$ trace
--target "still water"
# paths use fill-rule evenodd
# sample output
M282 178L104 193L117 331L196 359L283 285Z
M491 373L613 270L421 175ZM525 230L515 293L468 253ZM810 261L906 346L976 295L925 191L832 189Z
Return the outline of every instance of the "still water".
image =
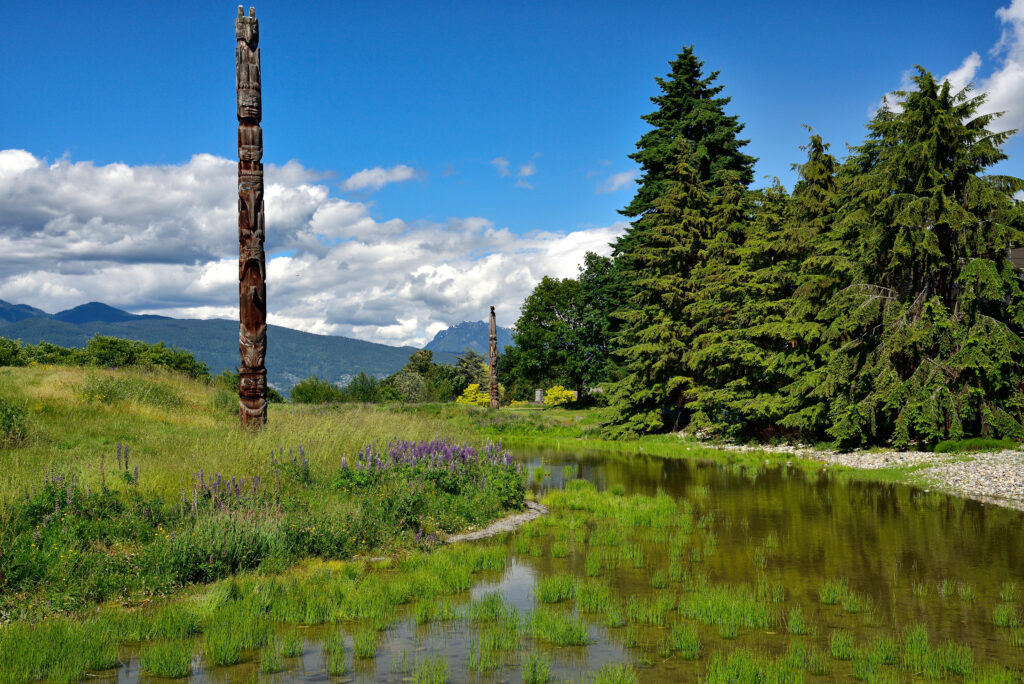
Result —
M587 680L606 663L633 662L641 682L696 681L706 672L711 655L741 648L779 657L796 641L827 653L832 632L844 629L862 643L883 634L897 639L912 625L924 625L935 645L949 641L971 647L976 665L996 665L1024 672L1024 640L992 621L997 605L1024 616L1024 514L908 487L850 482L825 470L809 473L789 467L739 467L639 455L616 455L519 450L518 456L530 475L531 486L539 497L577 477L591 482L600 490L623 495L664 493L687 504L701 528L693 531L693 554L685 559L687 568L713 585L770 584L783 594L773 609L774 625L767 629L746 629L727 639L712 627L701 625L702 656L693 662L659 650L671 624L612 628L593 616L587 618L589 646L531 646L550 661L552 682ZM375 659L353 659L351 625L307 628L305 654L288 661L284 672L268 676L258 672L259 654L252 654L236 667L204 670L200 658L194 660L193 681L320 681L412 682L412 663L427 657L443 657L450 682L522 682L518 655L492 673L469 673L469 654L478 635L461 621L417 626L409 606L382 636ZM587 541L558 534L557 525L524 544L521 533L504 539L512 560L503 572L481 573L472 589L452 601L458 606L495 591L524 615L536 607L535 581L559 573L584 578ZM603 570L600 577L617 597L647 600L674 587L652 587L652 575L671 566L669 546L647 537L638 543L644 557L643 568L624 563ZM328 678L320 648L328 635L339 630L345 635L347 671L342 677ZM842 578L865 604L851 611L818 601L823 582ZM99 678L121 682L146 681L132 652L122 654L128 665ZM796 637L786 633L785 614L795 606L804 612L810 634ZM851 680L851 663L832 660L829 675L806 675L807 681ZM912 672L890 672L898 681L916 681ZM555 539L570 540L561 553L552 552ZM572 602L556 608L572 612ZM1015 589L1008 603L1007 586Z

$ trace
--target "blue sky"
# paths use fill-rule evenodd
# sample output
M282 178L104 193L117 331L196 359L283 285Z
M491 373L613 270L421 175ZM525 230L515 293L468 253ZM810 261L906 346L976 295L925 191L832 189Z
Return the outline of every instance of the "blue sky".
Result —
M623 228L617 211L632 197L632 153L657 86L653 82L683 45L690 44L723 84L758 161L758 184L775 175L790 187L809 123L839 152L862 139L865 121L884 93L899 88L914 65L989 89L1015 127L1024 122L1024 61L1021 57L1024 1L904 2L681 3L677 2L356 3L258 3L263 69L265 159L268 166L268 223L271 272L271 319L297 327L394 343L415 343L495 302L506 325L514 321L522 298L543 274L571 276L584 249L598 249ZM56 309L98 299L133 310L206 317L232 315L230 161L235 159L233 4L207 2L7 3L0 57L0 151L0 247L17 256L0 273L0 298ZM1011 140L1002 172L1024 175L1020 136ZM226 205L213 190L227 187Z

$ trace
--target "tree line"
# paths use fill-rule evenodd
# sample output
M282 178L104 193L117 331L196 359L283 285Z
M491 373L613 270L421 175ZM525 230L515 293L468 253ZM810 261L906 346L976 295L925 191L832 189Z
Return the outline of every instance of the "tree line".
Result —
M651 126L630 157L641 166L636 194L622 212L632 223L613 244L611 258L588 253L576 279L543 278L523 304L512 347L506 350L498 370L514 398L525 398L534 386L557 382L577 389L582 397L597 386L610 407L609 433L620 436L675 429L733 439L781 438L832 442L845 447L879 444L905 447L970 436L1024 438L1024 293L1008 249L1023 242L1024 210L1014 196L1024 188L1023 180L991 172L1006 156L1001 147L1014 132L994 130L998 114L981 113L985 97L938 80L919 66L911 89L894 93L868 122L866 138L838 159L812 130L791 192L778 181L753 189L754 158L744 153L743 123L728 113L717 71L708 74L690 46L674 59L644 120Z

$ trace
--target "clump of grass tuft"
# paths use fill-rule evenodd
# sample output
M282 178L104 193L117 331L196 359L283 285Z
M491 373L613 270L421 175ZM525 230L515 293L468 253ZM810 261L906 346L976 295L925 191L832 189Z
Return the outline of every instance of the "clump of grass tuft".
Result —
M597 551L592 551L585 557L585 574L589 577L596 577L600 575L602 564L601 556Z
M412 669L411 678L413 684L445 684L448 680L448 669L446 661L439 656L418 661L414 664Z
M363 628L353 634L353 649L355 657L365 659L371 659L375 657L377 648L378 634L377 630L369 628Z
M204 635L204 654L208 662L214 666L225 666L237 663L243 646L241 637L231 624L225 624L215 624L208 628Z
M806 669L810 674L818 676L825 676L829 675L831 671L829 662L827 656L823 651L816 649L812 649L807 652L806 661Z
M966 602L973 602L976 597L976 592L974 586L968 582L957 582L957 592L960 599Z
M697 629L694 626L685 624L675 624L672 629L671 636L672 646L680 655L683 659L690 660L695 660L699 658L701 649L701 643Z
M798 606L790 610L786 621L788 633L795 635L801 635L806 634L808 630L806 621L803 610Z
M340 633L334 633L326 640L323 650L323 654L326 660L326 668L329 675L334 676L340 676L344 674L345 670L345 658L344 643Z
M1014 601L1016 596L1016 586L1015 582L1009 581L1001 583L1000 592L1000 600L1006 603L1010 603Z
M824 582L819 588L818 594L820 603L827 605L836 605L840 603L850 591L848 581L844 579L832 579Z
M575 583L571 575L564 574L558 574L548 577L539 579L535 585L534 594L537 600L543 603L556 603L574 598L575 590Z
M569 548L567 543L563 541L557 541L552 543L551 548L551 553L553 558L564 558L568 556L569 552Z
M837 660L847 661L852 659L854 655L854 639L853 634L844 630L834 630L830 636L829 644L832 657Z
M535 652L530 652L523 657L522 666L522 670L523 684L548 684L551 678L550 669L550 664L547 658Z
M632 665L626 664L606 664L594 675L593 684L638 684L639 681L638 676Z
M186 677L191 673L192 649L189 642L180 641L164 641L152 643L144 647L140 655L140 666L143 671L158 677L179 678Z
M267 674L272 674L280 672L284 669L284 665L281 644L275 640L265 647L262 653L260 663L260 670Z
M286 632L282 637L280 642L283 656L288 657L297 657L302 655L305 650L305 640L302 634L298 630L294 629Z
M586 623L570 615L544 608L540 608L531 614L528 620L528 626L530 633L534 639L560 646L582 646L590 643Z
M651 586L657 589L664 589L667 585L667 576L664 570L658 570L653 573L651 580Z
M608 585L597 581L578 582L575 589L576 604L578 611L586 613L601 613L607 610L611 602L611 591Z
M1019 618L1014 606L1006 604L998 604L993 608L992 620L994 625L1001 628L1010 628L1018 626L1019 622Z

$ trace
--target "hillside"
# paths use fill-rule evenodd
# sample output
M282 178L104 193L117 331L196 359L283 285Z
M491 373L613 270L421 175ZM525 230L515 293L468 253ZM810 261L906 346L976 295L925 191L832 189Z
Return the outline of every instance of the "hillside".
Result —
M62 346L81 347L95 334L140 340L150 343L160 342L187 350L208 365L213 374L237 367L239 361L237 321L216 319L206 320L178 319L156 316L140 316L102 305L87 305L53 315L40 312L43 316L23 317L12 322L0 322L0 336L34 344L44 341ZM317 335L270 324L268 328L268 380L277 389L287 393L298 380L315 375L342 385L361 371L381 378L399 370L417 348L411 347L395 347L339 336ZM10 317L32 308L0 302L0 312ZM455 354L435 352L435 362L452 364ZM106 320L84 320L97 315Z
M460 323L445 330L438 332L435 336L424 348L435 352L435 361L438 354L446 352L457 355L468 347L483 355L488 355L489 333L489 326L487 322L480 321ZM505 347L513 344L511 329L498 326L497 331L498 350L499 354Z

